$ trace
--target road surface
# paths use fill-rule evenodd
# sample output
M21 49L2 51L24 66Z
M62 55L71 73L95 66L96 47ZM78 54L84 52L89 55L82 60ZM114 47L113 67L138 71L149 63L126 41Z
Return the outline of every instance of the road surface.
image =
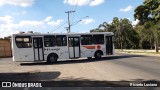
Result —
M64 80L70 80L75 81L79 80L98 81L135 81L160 80L160 57L145 56L141 55L127 54L121 54L119 53L115 55L103 58L100 60L96 60L94 59L90 60L84 59L80 60L62 61L55 64L48 64L44 62L34 63L20 63L14 62L9 58L0 58L0 80L13 80L19 81L17 80L24 81L29 80L33 81L36 80L41 81Z

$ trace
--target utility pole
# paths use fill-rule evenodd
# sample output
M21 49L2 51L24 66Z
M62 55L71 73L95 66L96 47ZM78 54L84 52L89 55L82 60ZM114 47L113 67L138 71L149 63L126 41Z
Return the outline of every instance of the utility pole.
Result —
M67 32L70 33L71 26L70 23L70 13L76 12L74 11L66 11L65 13L69 14L68 15L68 28Z

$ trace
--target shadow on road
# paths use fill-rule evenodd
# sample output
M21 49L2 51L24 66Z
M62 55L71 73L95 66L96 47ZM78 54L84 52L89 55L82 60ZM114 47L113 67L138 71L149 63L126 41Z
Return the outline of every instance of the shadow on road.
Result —
M158 86L159 82L154 80L142 81L73 81L67 80L69 81L54 81L47 84L48 86L46 87L52 87L50 86L57 87L130 87L130 83L138 84L142 83L140 84L148 84L152 83L153 84L157 84ZM144 87L140 85L141 86L136 86L139 87ZM156 85L155 87L157 87Z
M58 77L61 73L57 71L49 72L42 72L36 71L32 71L30 72L16 73L0 73L0 81L45 81L54 79Z
M49 64L45 62L41 62L27 63L20 63L21 66L25 66L38 65L51 65L64 64L71 64L82 63L95 62L109 60L115 60L127 58L138 57L145 57L147 56L139 55L125 55L117 56L116 55L112 56L104 57L99 60L98 60L94 58L90 60L86 59L74 60L73 58L73 60L59 61L55 63L51 64Z

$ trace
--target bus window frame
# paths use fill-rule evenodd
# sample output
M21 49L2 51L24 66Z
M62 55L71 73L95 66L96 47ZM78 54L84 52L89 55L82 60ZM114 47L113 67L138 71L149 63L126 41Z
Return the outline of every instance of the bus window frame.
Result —
M92 45L93 43L92 39L93 40L93 35L81 35L81 40L80 38L81 44L82 45ZM86 44L84 44L82 40L83 37L84 39L84 36L92 38L90 39L92 40L88 40L92 43ZM86 42L86 41L85 40L85 42Z
M105 35L103 34L93 34L92 37L92 43L94 44L105 44L105 40L104 42L105 38ZM95 36L99 36L102 35L103 37L103 41L99 38L96 40L95 39L94 35ZM102 43L97 43L97 40L101 40ZM96 41L96 43L94 42Z
M56 41L56 46L61 47L67 46L67 35L56 35ZM57 40L57 36L59 38L60 36L61 44L62 45L58 45L58 43L57 42L60 42L58 41ZM64 45L63 39L65 36L65 43Z
M43 39L44 41L44 47L53 47L57 46L56 40L56 36L54 35L44 35ZM52 41L53 45L50 45L50 44L52 40L54 36L54 41L53 43ZM45 38L49 38L49 41L45 41ZM46 46L46 42L49 42L49 46Z

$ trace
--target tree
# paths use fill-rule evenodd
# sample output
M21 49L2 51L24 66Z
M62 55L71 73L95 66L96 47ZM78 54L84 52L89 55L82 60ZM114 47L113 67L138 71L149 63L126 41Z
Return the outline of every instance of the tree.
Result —
M104 22L98 26L98 28L104 31L108 31L108 23L106 22Z
M145 0L142 5L138 6L135 10L135 14L134 15L135 19L138 19L140 21L139 24L144 26L144 29L148 30L145 32L149 32L153 34L152 36L155 38L153 39L154 43L156 52L158 52L158 48L159 40L158 41L159 33L158 35L159 30L158 28L160 20L160 0ZM147 36L151 39L150 40L153 38L149 36ZM151 41L150 42L151 44Z
M139 40L137 36L137 34L134 30L132 24L129 20L125 18L123 19L118 19L116 16L114 19L113 17L113 22L111 24L113 25L109 26L113 28L112 29L110 28L115 34L116 46L118 46L119 49L120 47L122 51L123 49L124 48L130 48L128 49L133 48L137 48L139 42L138 42Z
M137 38L137 35L139 35L135 32L131 23L128 19L124 18L125 19L119 19L118 17L114 17L112 23L102 22L104 23L100 24L98 28L91 30L91 32L112 32L116 35L114 36L115 40L115 48L118 48L122 50L125 48L137 48L139 42L137 44L137 41L139 41L139 38Z
M151 50L154 45L154 33L153 29L154 31L154 26L152 22L150 20L148 23L147 21L144 25L141 33L143 33L143 36L144 40L148 41L150 44L150 49L151 47Z
M90 30L90 32L103 32L105 31L98 28Z
M104 22L98 26L98 28L106 32L115 32L115 26L112 24L106 23L108 22Z
M149 42L147 37L149 36L145 34L150 34L148 32L144 32L147 30L145 30L143 25L136 25L134 28L134 29L138 35L137 37L139 38L139 44L138 42L139 45L138 46L142 49L147 49L151 48L150 44L151 45Z
M160 1L158 0L145 0L142 5L138 6L134 11L135 11L134 17L136 17L134 18L140 20L140 24L142 24L142 25L146 22L151 21L155 23L159 22L160 18Z

